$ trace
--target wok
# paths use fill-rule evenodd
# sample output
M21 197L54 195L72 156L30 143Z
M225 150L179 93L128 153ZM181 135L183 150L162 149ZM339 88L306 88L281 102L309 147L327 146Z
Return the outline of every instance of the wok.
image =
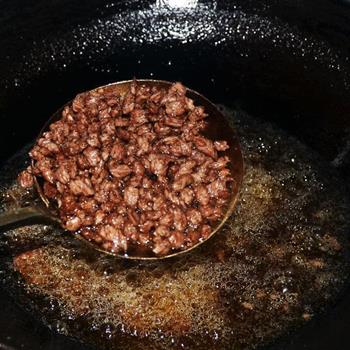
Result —
M70 0L38 1L1 0L0 5L0 110L1 121L0 156L2 162L33 139L50 114L78 92L111 82L137 77L180 81L203 94L213 101L227 105L238 105L252 115L274 122L315 150L332 165L339 168L346 180L350 175L349 139L350 115L349 57L350 49L350 9L348 1L312 0L298 1L240 1L186 0L128 1L80 1ZM18 306L3 286L0 292L0 349L86 349L86 346L50 331ZM338 302L295 334L290 335L270 347L278 349L343 349L349 346L348 334L350 321L350 294L344 292Z

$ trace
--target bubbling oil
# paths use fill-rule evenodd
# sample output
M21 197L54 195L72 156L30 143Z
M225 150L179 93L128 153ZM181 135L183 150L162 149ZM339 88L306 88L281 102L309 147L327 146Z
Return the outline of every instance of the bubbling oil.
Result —
M229 119L233 120L240 135L245 162L245 176L237 209L222 231L197 250L176 258L159 262L142 262L124 261L95 252L59 228L48 225L27 225L7 231L0 240L2 281L22 303L54 330L103 349L251 349L269 342L309 320L333 301L347 280L349 264L348 254L349 202L346 189L334 169L301 143L270 124L254 119L242 113L221 107ZM4 198L3 208L32 201L32 194L20 189L14 182L15 174L19 171L18 164L25 165L26 149L7 163L0 176Z

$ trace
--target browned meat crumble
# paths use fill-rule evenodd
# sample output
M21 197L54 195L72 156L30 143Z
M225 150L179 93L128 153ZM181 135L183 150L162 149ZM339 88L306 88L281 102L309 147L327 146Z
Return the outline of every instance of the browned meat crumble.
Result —
M33 175L44 179L43 189L46 196L57 203L62 224L68 231L78 231L88 239L100 245L106 250L113 252L127 252L132 247L151 249L155 255L165 255L173 251L187 249L207 237L211 232L213 223L221 217L230 194L231 175L228 166L229 159L221 153L228 149L226 141L211 141L202 134L206 126L204 107L194 105L194 101L186 97L186 89L181 83L175 83L167 90L147 87L134 80L127 94L121 95L111 86L79 94L70 105L65 107L60 120L51 124L49 130L43 134L29 154L34 164L19 175L19 182L24 187L33 186Z

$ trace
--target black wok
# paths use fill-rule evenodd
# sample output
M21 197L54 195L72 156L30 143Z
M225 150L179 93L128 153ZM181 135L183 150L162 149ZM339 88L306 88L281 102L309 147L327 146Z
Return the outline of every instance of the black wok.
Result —
M37 1L1 0L0 5L0 113L1 121L0 160L4 161L33 139L50 114L77 92L110 82L139 77L181 81L214 101L228 105L238 105L252 115L272 121L314 149L335 166L340 168L345 178L350 176L349 136L350 124L350 8L347 1L288 1L220 1L202 0L175 1L168 0L146 1L77 1L73 0ZM50 331L17 306L4 285L0 291L0 349L86 349L83 345ZM294 334L273 345L277 349L344 349L349 347L348 335L350 320L350 293L344 293L335 306Z

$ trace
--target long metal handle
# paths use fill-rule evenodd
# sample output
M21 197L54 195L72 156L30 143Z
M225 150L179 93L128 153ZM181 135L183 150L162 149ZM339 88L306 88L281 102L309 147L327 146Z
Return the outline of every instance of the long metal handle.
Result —
M28 207L18 208L9 210L4 212L0 214L0 227L20 222L28 219L35 218L51 219L51 216L41 208L34 206L30 206Z

